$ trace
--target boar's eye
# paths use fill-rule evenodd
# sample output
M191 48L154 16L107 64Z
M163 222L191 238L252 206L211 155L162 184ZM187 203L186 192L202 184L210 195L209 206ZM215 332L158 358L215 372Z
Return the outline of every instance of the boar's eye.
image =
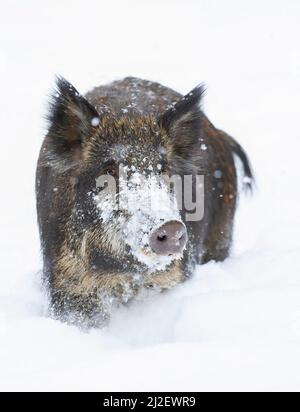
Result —
M158 169L159 175L166 174L168 169L167 164L166 162L162 162L159 166Z
M110 165L108 166L107 166L103 169L101 174L104 175L109 175L116 178L117 176L118 178L118 170L116 165Z

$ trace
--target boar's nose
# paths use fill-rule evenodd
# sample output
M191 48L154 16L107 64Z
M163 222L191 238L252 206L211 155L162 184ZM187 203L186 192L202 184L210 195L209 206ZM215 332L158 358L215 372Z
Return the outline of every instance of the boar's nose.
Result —
M153 251L158 255L163 256L169 256L179 254L181 254L185 248L188 240L187 230L184 224L178 221L169 221L151 233L150 238L150 246Z

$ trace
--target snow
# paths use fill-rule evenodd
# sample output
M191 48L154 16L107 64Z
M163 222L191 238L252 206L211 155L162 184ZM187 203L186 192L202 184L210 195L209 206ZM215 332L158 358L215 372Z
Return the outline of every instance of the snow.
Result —
M176 196L170 194L170 184L162 177L160 178L152 172L149 177L136 171L135 165L130 167L132 173L130 177L128 173L129 166L120 166L119 171L119 192L116 196L116 182L114 178L110 176L105 175L97 177L97 187L104 187L107 182L107 188L94 195L93 199L99 212L99 219L105 222L106 226L112 228L107 230L119 234L118 238L118 242L123 250L126 250L126 245L129 245L135 258L140 262L147 266L152 273L159 270L165 270L174 260L182 257L182 254L170 256L159 256L153 253L149 244L149 235L162 226L167 222L174 221L181 221L179 207ZM154 168L151 164L146 165L146 169L153 172ZM114 212L119 209L119 215L113 218Z
M88 7L84 1L32 0L25 2L1 1L0 8L1 138L0 273L0 390L242 390L300 390L300 266L299 161L300 135L299 128L300 68L299 37L300 4L298 0L272 0L240 2L232 0L158 1L90 1ZM46 98L56 73L63 74L80 92L128 74L159 81L185 94L201 81L208 85L203 108L214 123L236 137L251 156L257 180L255 196L241 198L236 221L233 255L224 263L211 263L198 269L192 279L168 293L145 297L115 313L108 328L86 333L46 316L46 297L40 286L40 259L34 200L34 179L35 165L45 125Z
M97 127L100 123L100 119L98 117L94 117L93 119L92 117L91 124L93 127Z

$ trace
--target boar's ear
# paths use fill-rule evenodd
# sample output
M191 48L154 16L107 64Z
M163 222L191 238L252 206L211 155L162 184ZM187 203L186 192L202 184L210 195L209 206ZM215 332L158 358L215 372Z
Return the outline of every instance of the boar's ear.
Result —
M198 140L201 127L201 122L202 114L200 106L201 100L205 91L204 85L199 85L186 95L176 102L176 104L170 108L160 117L159 122L162 127L166 130L172 139L176 140L180 145L180 140L184 139L186 144L197 138Z
M58 76L56 79L56 90L52 97L50 104L50 111L47 117L49 124L49 135L60 140L60 145L65 144L67 148L82 143L84 140L93 130L99 123L99 115L94 107L82 96L78 92L70 83L63 78Z

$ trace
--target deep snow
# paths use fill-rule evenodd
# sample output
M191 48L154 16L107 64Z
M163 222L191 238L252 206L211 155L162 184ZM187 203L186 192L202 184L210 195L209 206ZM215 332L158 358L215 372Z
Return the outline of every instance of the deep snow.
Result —
M181 1L136 0L118 1L29 1L2 0L0 4L0 74L1 168L0 243L0 390L300 390L300 239L299 188L300 176L299 153L300 146L299 117L300 85L300 4L298 0L222 1L209 0ZM198 269L192 280L167 294L149 297L117 312L108 328L85 333L45 316L46 299L39 284L41 266L34 203L34 180L35 164L45 127L42 117L46 107L46 95L50 91L55 73L61 73L82 92L93 86L130 74L159 81L184 93L203 81L208 85L204 110L215 124L238 138L250 155L257 178L257 189L253 199L242 197L236 221L235 245L231 258L221 264L211 263Z

